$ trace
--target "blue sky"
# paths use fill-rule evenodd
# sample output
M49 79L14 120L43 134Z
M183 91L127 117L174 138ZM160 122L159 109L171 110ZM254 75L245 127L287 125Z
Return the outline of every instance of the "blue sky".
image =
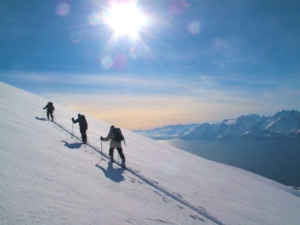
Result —
M262 115L271 115L283 109L300 109L300 1L296 0L170 0L142 0L138 1L120 0L103 1L57 0L38 1L22 0L5 0L0 2L0 81L16 86L45 97L52 101L61 102L82 112L121 127L129 129L147 129L165 125L210 122L218 122L224 119L255 113ZM122 5L128 3L139 10L145 20L134 36L125 33L117 35L117 31L106 22L116 5Z

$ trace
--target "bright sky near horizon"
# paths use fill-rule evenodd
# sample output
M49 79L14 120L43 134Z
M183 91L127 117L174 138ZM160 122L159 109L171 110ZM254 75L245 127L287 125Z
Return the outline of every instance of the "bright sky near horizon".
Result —
M52 101L60 102L102 120L127 129L147 129L165 125L210 122L217 122L223 119L254 113L262 115L272 115L280 110L300 109L300 0L263 0L231 0L227 1L219 0L94 0L86 1L64 0L39 1L21 0L5 0L0 2L0 81L10 84L45 97Z

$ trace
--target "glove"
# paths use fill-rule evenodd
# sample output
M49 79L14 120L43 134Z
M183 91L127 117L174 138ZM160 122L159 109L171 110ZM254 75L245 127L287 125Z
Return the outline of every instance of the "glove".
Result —
M103 140L103 137L101 135L100 140Z

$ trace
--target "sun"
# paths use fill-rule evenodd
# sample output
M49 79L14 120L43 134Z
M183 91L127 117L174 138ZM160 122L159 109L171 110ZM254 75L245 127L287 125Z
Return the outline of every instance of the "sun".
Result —
M144 14L143 16L142 12L137 9L134 4L115 4L110 11L106 21L107 25L112 28L117 36L127 35L133 38L137 36L139 32L145 24L146 20Z

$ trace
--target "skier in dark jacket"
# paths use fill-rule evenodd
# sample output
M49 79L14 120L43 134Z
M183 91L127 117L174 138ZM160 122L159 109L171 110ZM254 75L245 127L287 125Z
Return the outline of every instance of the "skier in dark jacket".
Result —
M50 115L53 123L53 112L55 109L52 102L48 102L47 105L42 109L47 109L47 117L50 121Z
M72 122L75 123L79 122L79 126L82 139L83 143L86 144L87 142L87 137L86 132L88 128L88 124L86 120L84 115L78 114L78 117L75 121L73 117L72 119Z

